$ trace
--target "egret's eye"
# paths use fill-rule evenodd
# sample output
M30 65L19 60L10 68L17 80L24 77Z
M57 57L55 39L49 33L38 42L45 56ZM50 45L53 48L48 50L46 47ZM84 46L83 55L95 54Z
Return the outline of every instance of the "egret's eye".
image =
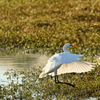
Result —
M72 46L72 44L69 45Z

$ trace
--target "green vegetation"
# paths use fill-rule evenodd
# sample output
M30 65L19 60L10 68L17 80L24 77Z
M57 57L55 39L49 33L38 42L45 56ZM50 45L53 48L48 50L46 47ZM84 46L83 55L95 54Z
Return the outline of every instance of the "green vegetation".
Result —
M35 52L43 52L54 53L55 51L59 52L58 47L60 47L69 42L70 43L74 44L80 47L80 49L76 50L77 49L72 49L70 50L74 53L79 53L85 55L85 56L84 60L91 61L95 62L97 67L92 71L87 73L81 74L65 74L60 76L60 80L65 81L67 81L73 84L76 84L76 88L71 87L67 85L65 85L55 84L53 80L48 76L49 77L43 79L37 80L40 72L41 72L41 68L39 69L35 68L27 69L19 71L12 71L12 70L5 73L8 77L9 85L6 86L2 85L0 87L0 99L2 99L11 100L11 96L13 100L19 98L21 100L26 97L26 100L52 100L53 98L57 98L57 100L68 100L66 99L73 100L79 100L79 98L83 98L92 96L94 97L98 97L100 93L100 65L97 63L94 55L96 54L100 54L100 1L98 0L0 0L0 48L11 49L15 49L32 48L34 53ZM22 77L22 82L20 82L20 77ZM16 79L16 83L12 81ZM31 96L35 94L35 98Z
M33 48L37 51L41 48L42 48L47 51L53 51L59 47L59 46L63 46L64 44L68 42L80 46L86 47L91 46L92 48L96 48L100 46L100 19L100 1L98 0L83 0L85 1L79 0L75 1L71 0L66 0L68 1L62 0L16 0L18 1L12 0L1 0L0 3L0 40L0 46L3 48L8 48L12 49L17 48Z
M10 84L6 86L2 85L1 84L0 90L1 90L0 94L0 98L2 99L6 98L6 100L11 100L12 97L12 100L17 99L24 100L53 100L55 97L58 100L81 100L81 98L92 97L99 97L100 91L100 67L99 65L96 69L90 72L82 74L64 74L60 76L59 77L61 81L68 82L72 84L75 84L76 86L74 89L73 87L63 84L56 84L54 83L54 79L49 76L46 76L48 77L42 79L38 79L39 73L42 71L40 70L35 68L31 68L23 70L16 71L12 70L9 71L4 74L8 76L7 78L9 83ZM22 82L21 80L20 78L22 78ZM14 81L15 80L17 81Z

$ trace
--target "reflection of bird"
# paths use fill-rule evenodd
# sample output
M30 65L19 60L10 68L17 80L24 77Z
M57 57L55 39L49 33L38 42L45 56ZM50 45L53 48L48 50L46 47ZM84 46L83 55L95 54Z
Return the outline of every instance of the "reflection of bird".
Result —
M74 54L70 53L70 51L65 48L70 47L74 47L79 48L75 46L74 46L69 43L68 43L64 45L63 48L64 52L53 55L48 61L48 62L43 69L41 74L40 74L39 78L42 78L46 76L46 74L48 74L52 76L55 76L55 83L61 83L63 82L59 82L58 79L58 75L65 73L79 73L91 71L93 68L93 67L92 63L91 63L84 61L80 60L82 57L82 55ZM70 85L71 84L67 83L68 84Z

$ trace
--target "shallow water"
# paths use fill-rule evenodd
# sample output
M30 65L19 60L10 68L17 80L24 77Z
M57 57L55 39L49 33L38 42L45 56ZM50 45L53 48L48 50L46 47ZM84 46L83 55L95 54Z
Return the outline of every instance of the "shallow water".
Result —
M3 73L10 69L22 69L30 67L37 67L42 66L46 64L47 60L49 57L45 55L33 54L12 54L14 53L7 55L9 54L1 54L0 57L0 84L6 84L7 82L6 76L2 74L5 74Z

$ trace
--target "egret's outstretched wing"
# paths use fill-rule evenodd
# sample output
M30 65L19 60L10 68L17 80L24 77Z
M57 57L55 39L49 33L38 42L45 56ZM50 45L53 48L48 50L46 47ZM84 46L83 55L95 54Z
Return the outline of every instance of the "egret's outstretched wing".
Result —
M60 65L65 64L63 63L67 64L77 61L81 59L81 57L84 57L81 55L69 53L64 53L66 52L62 53L56 54L49 59L48 62L43 69L43 72L48 73L52 72L53 71L55 70L53 69L58 69Z
M79 60L79 61L74 62L72 63L66 64L62 64L57 71L57 75L59 75L65 73L81 73L91 71L93 68L94 70L94 67L92 63ZM48 74L54 76L54 73L53 73Z

